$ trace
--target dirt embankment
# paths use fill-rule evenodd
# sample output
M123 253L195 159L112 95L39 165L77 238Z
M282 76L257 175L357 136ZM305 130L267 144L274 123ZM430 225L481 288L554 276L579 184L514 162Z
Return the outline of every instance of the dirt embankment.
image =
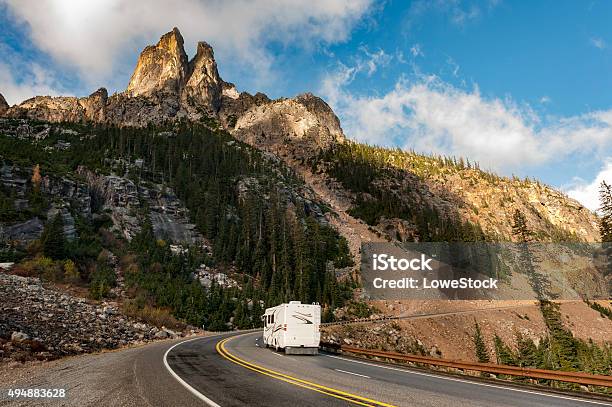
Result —
M381 303L377 306L387 305L387 312L398 315L402 314L407 318L393 321L324 327L322 336L323 340L346 344L359 347L428 355L470 361L476 361L473 339L475 321L479 324L490 354L495 355L493 339L496 334L507 344L516 350L516 338L518 333L526 338L531 338L536 344L549 333L539 308L536 304L519 304L511 309L512 304L477 304L471 302L453 301L439 304L436 308L432 303L421 303L409 310L409 302L400 302L387 304ZM609 342L612 337L612 320L603 317L583 302L574 301L561 303L560 311L565 325L578 338L585 340L591 339L598 344ZM435 311L442 314L433 316L417 316L425 311ZM450 307L454 304L456 313L452 313ZM475 308L475 304L482 308Z

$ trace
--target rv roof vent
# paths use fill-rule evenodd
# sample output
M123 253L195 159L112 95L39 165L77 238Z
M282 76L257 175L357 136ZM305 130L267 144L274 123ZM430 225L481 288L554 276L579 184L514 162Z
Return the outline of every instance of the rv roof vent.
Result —
M290 301L290 304L301 304L301 302L299 301Z

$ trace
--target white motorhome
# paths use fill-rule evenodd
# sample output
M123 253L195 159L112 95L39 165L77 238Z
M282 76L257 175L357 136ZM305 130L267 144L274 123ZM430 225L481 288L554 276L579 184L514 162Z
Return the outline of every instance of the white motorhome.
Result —
M263 341L266 347L272 347L278 350L284 350L286 354L317 354L320 340L320 334L321 308L319 304L303 304L299 301L292 301L287 304L281 304L277 306L266 309L262 319L264 323L263 336Z

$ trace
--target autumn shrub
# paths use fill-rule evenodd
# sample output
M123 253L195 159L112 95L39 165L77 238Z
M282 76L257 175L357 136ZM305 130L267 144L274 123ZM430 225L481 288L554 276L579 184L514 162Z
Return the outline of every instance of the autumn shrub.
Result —
M27 277L39 277L49 281L59 282L63 281L64 273L62 262L57 262L48 257L42 256L38 256L36 257L22 262L15 266L14 273L20 276Z
M184 329L186 325L173 317L168 309L164 308L160 308L148 305L139 306L136 301L128 301L122 305L122 312L129 317L151 325L154 325L159 327L163 326L172 329Z

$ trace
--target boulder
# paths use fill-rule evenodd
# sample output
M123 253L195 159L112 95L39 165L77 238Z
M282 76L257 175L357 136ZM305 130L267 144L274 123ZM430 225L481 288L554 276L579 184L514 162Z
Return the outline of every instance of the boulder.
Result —
M29 335L23 332L13 332L11 336L11 341L16 342L22 342L27 340L30 339Z
M169 333L163 330L160 330L156 332L154 336L155 339L165 339L169 337Z

